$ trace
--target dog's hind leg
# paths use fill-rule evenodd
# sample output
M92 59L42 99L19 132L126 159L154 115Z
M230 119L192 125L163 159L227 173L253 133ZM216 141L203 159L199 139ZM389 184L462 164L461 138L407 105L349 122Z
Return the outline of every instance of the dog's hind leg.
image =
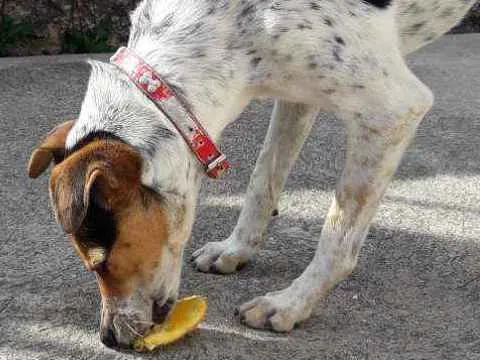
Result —
M315 120L318 110L315 106L276 101L270 123L262 149L251 177L246 196L245 203L242 209L237 223L232 233L226 240L218 242L210 242L200 249L193 253L193 260L200 271L207 272L231 273L250 259L263 244L264 240L264 232L272 213L276 208L279 197L289 173Z
M365 78L361 91L354 91L348 96L343 95L336 97L332 94L330 100L337 105L338 113L346 122L347 138L346 163L341 179L336 190L334 199L325 221L314 258L302 274L286 289L266 294L242 305L239 310L241 320L256 328L270 328L276 331L289 331L299 322L309 317L316 302L326 296L329 290L353 271L359 252L378 204L408 145L413 136L417 126L433 103L433 96L430 90L411 73L397 52L378 52L379 60L383 58L379 72Z

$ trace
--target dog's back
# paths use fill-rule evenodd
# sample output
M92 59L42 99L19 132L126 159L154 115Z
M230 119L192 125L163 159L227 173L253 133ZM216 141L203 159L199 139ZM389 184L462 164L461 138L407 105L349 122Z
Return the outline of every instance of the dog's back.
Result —
M468 11L475 1L469 0L460 0L456 1L446 0L397 0L397 17L398 27L401 39L401 49L404 54L409 53L431 42L448 31L457 24Z

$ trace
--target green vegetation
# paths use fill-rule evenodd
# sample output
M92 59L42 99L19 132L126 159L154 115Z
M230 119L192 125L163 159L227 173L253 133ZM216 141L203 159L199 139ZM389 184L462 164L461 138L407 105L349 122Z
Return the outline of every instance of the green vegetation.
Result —
M0 56L8 56L11 49L12 50L23 48L41 48L48 45L50 40L43 38L38 38L35 33L33 24L26 21L19 21L10 16L4 16L0 24ZM108 43L109 35L111 28L109 21L103 21L92 30L84 32L76 30L69 30L65 32L62 38L61 49L61 53L93 53L110 52L114 50Z
M82 32L73 30L67 31L64 35L62 45L62 53L95 53L110 52L115 49L108 45L108 40L111 27L109 21L104 21L99 24L92 31Z
M25 22L15 21L15 19L9 16L4 16L0 24L0 56L7 56L10 48L26 46L33 40L35 39L33 27L32 23Z

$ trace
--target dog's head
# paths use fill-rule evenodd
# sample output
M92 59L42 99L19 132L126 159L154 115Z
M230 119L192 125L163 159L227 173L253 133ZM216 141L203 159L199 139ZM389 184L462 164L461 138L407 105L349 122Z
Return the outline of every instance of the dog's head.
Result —
M52 159L56 164L51 173L50 188L51 203L58 221L66 233L70 234L74 247L88 269L95 272L102 297L101 340L109 346L121 345L128 346L135 337L146 332L155 323L161 322L177 295L179 284L184 238L189 236L189 221L185 221L185 205L141 185L142 157L134 148L119 139L102 136L92 137L89 142L75 151L65 155L65 143L67 135L75 122L71 121L56 128L48 134L44 142L33 152L29 165L29 175L34 178L46 170Z

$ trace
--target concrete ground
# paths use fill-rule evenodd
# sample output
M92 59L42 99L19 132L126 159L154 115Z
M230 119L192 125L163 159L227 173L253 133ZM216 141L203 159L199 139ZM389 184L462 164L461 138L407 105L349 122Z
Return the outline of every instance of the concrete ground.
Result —
M189 262L185 262L181 294L205 294L209 301L209 315L201 330L179 342L153 354L144 355L107 349L98 340L99 298L94 276L86 271L51 215L47 190L48 176L35 181L26 177L26 163L35 144L54 125L78 114L89 71L81 56L42 57L19 59L0 59L0 200L0 359L13 359L261 359L480 359L480 38L479 34L448 36L410 57L411 68L436 92L436 105L423 123L380 207L354 273L318 305L310 319L290 334L282 335L245 328L233 315L234 306L266 292L287 286L307 265L312 257L334 186L342 168L343 138L341 125L328 115L319 118L281 198L280 215L272 220L266 246L259 256L238 274L225 276L197 273ZM225 132L223 149L235 167L221 182L205 180L200 201L200 211L185 259L206 241L224 239L233 228L241 206L248 179L267 126L271 103L255 103Z

